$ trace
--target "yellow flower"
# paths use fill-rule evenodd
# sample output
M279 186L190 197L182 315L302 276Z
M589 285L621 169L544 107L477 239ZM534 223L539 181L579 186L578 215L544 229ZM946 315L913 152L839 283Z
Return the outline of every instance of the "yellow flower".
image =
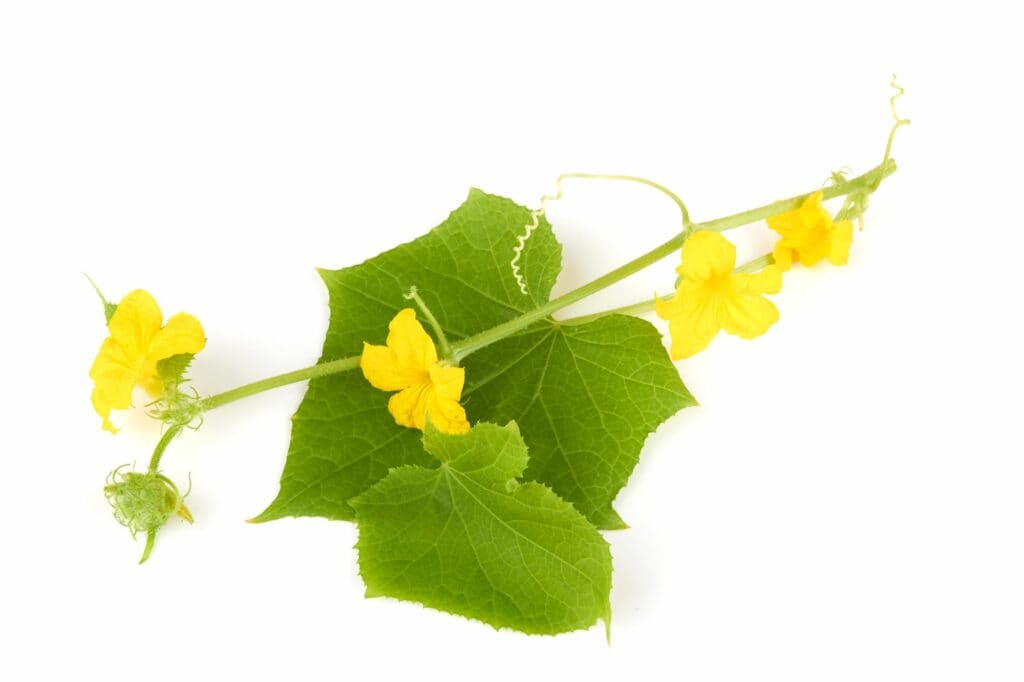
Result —
M847 264L853 233L852 222L845 220L835 223L822 205L823 193L819 191L807 197L799 208L766 219L768 226L782 236L773 250L774 261L785 271L795 262L807 266L813 265L824 259L837 266Z
M153 397L158 397L164 388L157 371L157 362L175 355L197 353L205 347L205 336L199 321L189 314L179 313L171 317L164 326L162 313L151 295L144 290L134 290L122 299L108 323L109 336L103 342L88 374L93 381L92 404L103 421L103 428L113 433L117 431L109 419L112 409L129 409L134 388L141 385Z
M398 425L423 430L428 417L433 425L443 433L454 434L467 432L470 428L463 408L459 403L464 383L465 369L438 361L435 344L418 321L414 309L407 308L400 311L390 323L386 346L364 344L360 365L365 377L374 387L386 391L399 391L388 401L388 409Z
M681 277L675 296L668 300L656 299L654 308L659 317L668 321L672 340L670 354L674 360L685 359L706 348L720 330L748 339L762 335L778 318L777 307L760 294L777 293L781 290L781 269L770 265L757 274L734 273L736 251L734 246L717 232L697 231L688 238L682 247L682 265L676 269Z

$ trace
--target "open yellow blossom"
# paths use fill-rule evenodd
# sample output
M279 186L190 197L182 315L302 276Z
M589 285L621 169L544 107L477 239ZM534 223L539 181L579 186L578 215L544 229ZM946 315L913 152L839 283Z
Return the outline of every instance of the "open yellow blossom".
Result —
M775 305L761 295L781 291L781 270L775 266L769 266L755 274L735 273L736 247L717 232L697 231L688 238L682 247L682 265L676 269L681 277L675 296L668 300L656 299L655 312L663 319L668 320L671 337L671 357L675 360L687 358L706 348L720 330L748 339L761 335L779 318Z
M88 374L93 381L92 404L102 419L104 430L117 433L109 418L112 409L126 409L131 406L132 392L136 386L142 386L151 396L158 397L165 388L158 374L157 362L175 355L197 353L205 347L205 335L197 318L185 313L173 315L163 326L163 315L153 297L145 290L135 290L126 295L118 305L108 323L109 336L103 342Z
M413 309L407 308L400 311L390 323L385 347L365 343L360 363L364 376L374 387L386 391L399 391L388 401L388 409L398 425L424 430L427 418L441 432L450 434L465 433L470 429L464 409L459 403L464 383L465 369L438 360L435 344L419 322Z
M837 266L847 264L853 233L852 222L845 220L836 223L822 205L823 195L821 190L807 197L799 208L768 218L768 226L782 236L773 250L774 261L785 271L795 262L807 266L813 265L824 259Z

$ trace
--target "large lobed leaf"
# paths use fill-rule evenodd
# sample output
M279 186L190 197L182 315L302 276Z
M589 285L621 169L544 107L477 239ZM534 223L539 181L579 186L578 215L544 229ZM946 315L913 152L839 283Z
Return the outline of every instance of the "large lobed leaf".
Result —
M382 480L352 501L359 527L359 566L369 596L383 595L419 602L429 607L478 619L497 628L510 627L527 633L552 634L589 627L599 619L610 623L611 556L607 543L584 516L542 484L516 482L528 463L527 448L514 421L503 427L480 422L467 435L445 436L429 426L423 438L424 449L436 458L431 467L407 466L394 469Z
M625 316L608 316L583 325L544 324L476 352L465 361L467 384L464 394L471 421L518 422L531 449L531 461L524 478L543 482L574 503L598 528L611 529L626 527L610 504L627 481L636 464L645 439L664 419L694 401L666 356L658 333L647 321Z
M526 478L545 483L603 529L624 526L610 505L633 471L646 436L673 413L693 403L651 324L634 318L613 316L583 325L560 325L549 319L465 358L467 380L464 401L471 421L519 421L532 454ZM389 320L409 302L402 296L414 284L453 343L514 318L546 302L560 268L561 248L543 218L526 245L519 264L529 292L524 295L514 280L510 263L519 237L531 219L530 211L507 199L473 190L464 204L427 235L355 266L321 273L330 294L331 319L321 360L325 361L360 354L364 342L383 343ZM386 409L388 395L371 387L357 370L312 380L296 415L279 495L256 520L269 520L287 516L314 516L352 520L351 499L385 477L391 468L406 465L430 466L431 458L423 451L419 433L396 425Z

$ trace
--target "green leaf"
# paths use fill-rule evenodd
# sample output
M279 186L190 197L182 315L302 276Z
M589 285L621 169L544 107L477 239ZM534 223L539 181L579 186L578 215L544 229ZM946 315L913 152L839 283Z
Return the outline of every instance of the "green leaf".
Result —
M93 288L100 300L104 310L105 321L109 324L110 321L116 311L118 306L107 299L103 294L96 283L86 274L83 273Z
M552 634L586 628L601 620L610 623L611 556L607 543L579 511L541 484L515 482L528 463L527 448L514 421L504 427L480 422L467 435L447 436L428 426L422 445L435 458L431 467L407 466L398 468L353 501L359 526L358 549L360 570L370 596L389 596L483 621L497 628L507 627L533 634Z
M517 239L531 219L530 211L507 199L472 189L466 201L430 233L351 268L319 271L329 291L331 316L321 362L360 354L364 342L383 344L389 322L399 310L411 304L403 296L414 284L452 340L477 333L528 311L546 301L560 267L561 249L544 219L525 246L520 262L529 293L524 296L512 277L510 264ZM358 370L312 380L293 420L292 437L277 499L253 521L265 521L288 516L319 516L350 521L354 516L348 501L384 477L390 468L406 464L428 465L431 460L423 451L420 432L397 426L386 408L389 395L371 387Z
M481 420L500 422L516 419L522 429L532 454L525 478L544 482L573 504L601 529L618 529L626 526L610 504L631 475L646 437L667 417L695 402L666 355L659 332L646 321L616 314L582 325L545 324L480 350L465 360L467 383L463 394L471 422Z
M569 326L543 320L524 332L471 355L464 362L467 378L463 402L472 421L520 421L532 456L527 477L548 485L604 529L624 526L610 506L634 467L647 434L679 409L693 403L652 326L641 320L616 315L583 325ZM507 321L546 303L560 267L561 248L544 219L526 243L519 264L529 292L523 295L513 276L511 263L518 240L531 220L531 212L509 200L475 190L446 221L426 235L353 267L320 272L330 293L331 320L325 340L322 362L360 354L364 342L383 344L391 318L410 303L402 295L414 284L453 343ZM348 501L382 479L393 466L430 464L422 448L419 433L396 425L385 407L390 395L371 387L358 370L312 380L293 421L292 439L277 498L255 521L264 521L287 516L320 516L333 519L353 519Z
M164 359L157 362L157 373L162 382L166 385L180 383L194 358L194 354L177 354Z

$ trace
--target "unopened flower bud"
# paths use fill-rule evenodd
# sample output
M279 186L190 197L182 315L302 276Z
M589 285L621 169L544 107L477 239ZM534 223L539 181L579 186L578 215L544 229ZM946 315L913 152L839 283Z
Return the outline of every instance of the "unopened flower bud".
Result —
M170 479L158 472L137 473L132 471L122 472L124 465L112 471L104 488L105 495L112 508L115 519L130 530L133 536L140 532L147 533L154 532L163 526L172 516L176 515L190 523L193 519L177 487Z

